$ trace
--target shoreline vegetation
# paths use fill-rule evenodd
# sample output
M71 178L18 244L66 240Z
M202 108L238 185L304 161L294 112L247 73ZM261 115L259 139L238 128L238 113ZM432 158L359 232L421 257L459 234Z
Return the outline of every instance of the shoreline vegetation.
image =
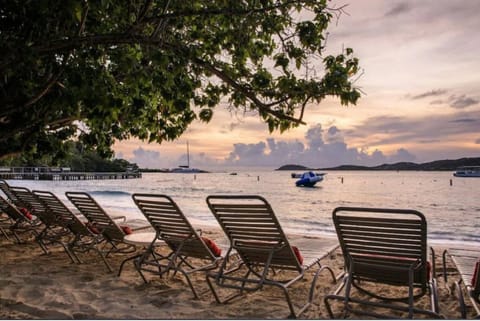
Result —
M480 157L476 158L464 158L453 160L440 160L424 163L402 162L391 164L384 164L377 166L367 167L369 166L347 165L343 165L335 167L321 168L312 168L301 165L293 164L284 165L276 169L277 171L292 170L296 171L323 170L346 170L350 171L357 170L390 170L388 171L394 170L401 171L399 170L420 171L453 171L462 166L480 166Z

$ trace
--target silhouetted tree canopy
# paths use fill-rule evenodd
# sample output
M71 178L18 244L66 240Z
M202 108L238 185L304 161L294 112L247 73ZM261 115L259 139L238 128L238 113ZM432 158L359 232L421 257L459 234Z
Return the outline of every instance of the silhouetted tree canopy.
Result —
M361 94L351 83L358 70L358 61L349 47L336 56L323 54L326 38L326 28L342 11L343 7L329 8L327 0L206 0L173 1L133 0L128 1L48 0L12 0L1 2L0 11L0 158L26 151L40 154L65 152L65 141L78 139L86 148L95 149L103 156L111 156L111 146L115 141L135 137L151 142L175 139L180 136L195 119L209 122L216 107L242 111L256 111L270 130L285 130L303 123L305 109L314 107L327 96L338 96L342 105L355 104Z

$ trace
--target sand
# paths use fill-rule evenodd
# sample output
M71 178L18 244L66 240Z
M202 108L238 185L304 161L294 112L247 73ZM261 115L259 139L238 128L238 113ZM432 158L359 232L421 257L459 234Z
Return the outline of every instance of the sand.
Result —
M45 255L32 239L23 244L17 244L0 235L0 319L284 319L290 313L281 292L270 287L241 297L227 304L217 304L208 289L203 272L193 277L195 287L203 293L201 299L195 300L184 278L179 274L174 277L164 278L149 275L149 282L145 284L130 262L126 264L120 277L108 271L102 261L94 253L82 255L83 264L72 264L61 247L50 247L52 253ZM324 295L336 288L327 274L323 274L318 283L314 304L300 318L305 319L329 319L323 301ZM454 319L459 317L457 301L444 284L443 278L439 277L439 297L441 312L447 319ZM332 267L336 273L341 273L343 266L343 257L338 250L322 260L322 264ZM307 296L312 277L308 272L306 278L295 285L292 290L296 300ZM116 270L126 255L116 255L108 259ZM214 239L220 235L220 231L207 231L207 235ZM441 256L437 260L437 270L441 272ZM341 306L335 304L335 312L340 316ZM426 306L428 298L423 298L419 306ZM369 318L352 314L353 319ZM388 288L383 287L383 291L395 291ZM474 317L470 308L469 317ZM441 254L441 249L437 248L437 254ZM453 274L449 280L457 278ZM406 316L399 313L398 318Z

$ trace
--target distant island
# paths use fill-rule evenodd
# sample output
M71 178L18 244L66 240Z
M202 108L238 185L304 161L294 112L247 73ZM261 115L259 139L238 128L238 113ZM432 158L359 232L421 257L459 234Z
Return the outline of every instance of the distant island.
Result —
M310 168L305 166L292 164L284 165L275 170L281 171L284 170L295 171L318 170L391 170L428 171L452 171L462 166L480 166L480 158L460 158L462 159L450 160L440 160L424 163L400 162L392 164L384 164L377 166L370 167L366 166L348 165L342 165L337 167L323 168Z

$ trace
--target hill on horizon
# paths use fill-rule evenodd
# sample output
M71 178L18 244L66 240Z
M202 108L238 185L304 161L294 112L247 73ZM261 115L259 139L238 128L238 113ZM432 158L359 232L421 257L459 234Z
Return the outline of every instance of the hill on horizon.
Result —
M372 167L355 165L343 165L335 167L323 168L310 168L302 165L292 164L284 165L275 170L348 170L402 170L435 171L452 171L462 166L480 166L480 157L476 158L462 158L454 160L438 160L424 163L404 162L400 162L392 164L384 164Z

